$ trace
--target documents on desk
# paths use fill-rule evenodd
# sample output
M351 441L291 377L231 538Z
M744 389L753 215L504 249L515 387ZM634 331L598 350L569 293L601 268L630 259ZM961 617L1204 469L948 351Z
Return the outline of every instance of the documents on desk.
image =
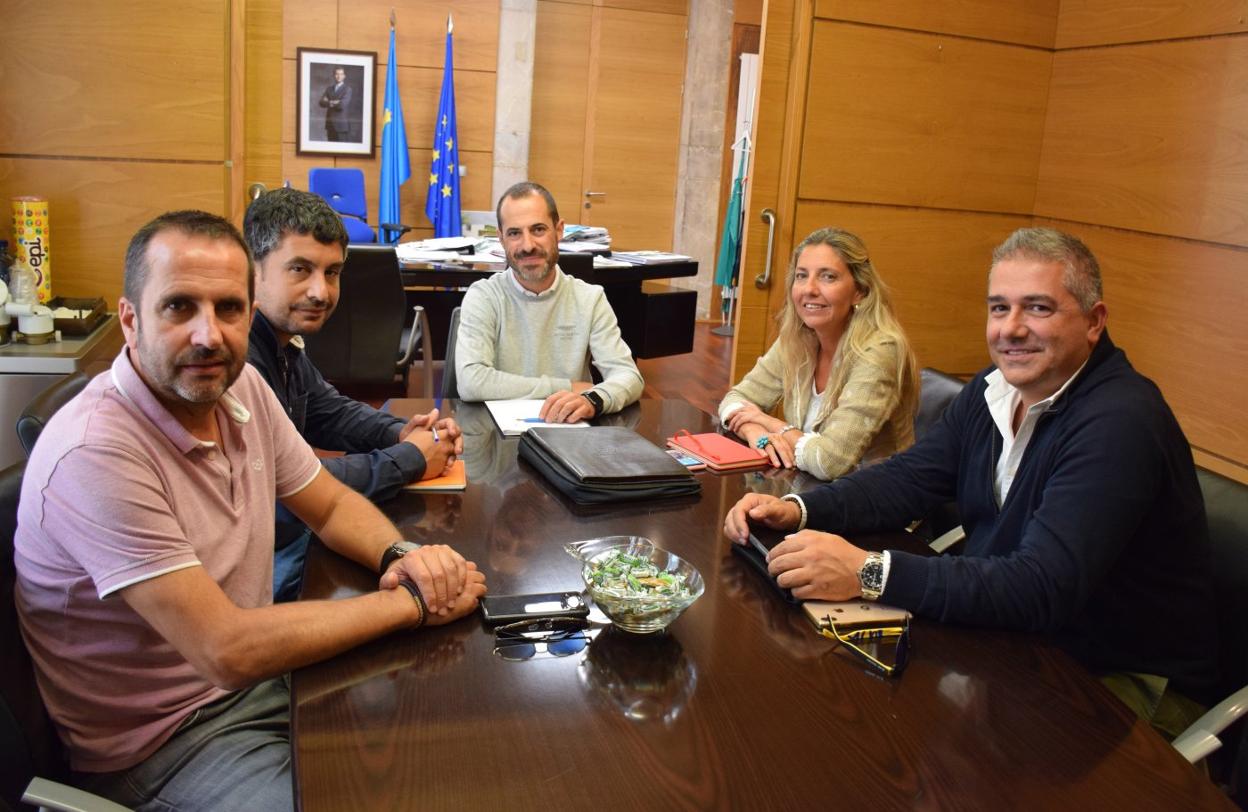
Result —
M690 256L668 252L645 250L624 252L618 251L612 252L612 259L626 262L635 265L649 265L693 261Z
M535 427L566 428L587 428L588 424L583 421L572 423L548 423L539 418L544 399L486 400L485 405L504 436L518 436Z
M488 264L503 267L505 260L501 247L496 239L490 238L483 239L459 237L447 237L401 243L395 247L396 257L401 263L454 264L470 263L475 265Z

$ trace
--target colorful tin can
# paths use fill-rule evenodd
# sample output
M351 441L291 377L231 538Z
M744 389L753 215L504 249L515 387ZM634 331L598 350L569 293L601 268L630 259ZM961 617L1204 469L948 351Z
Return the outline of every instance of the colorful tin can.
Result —
M22 265L35 272L37 279L38 302L46 303L52 299L49 241L49 205L46 199L34 197L15 197L12 201L12 218L14 243L13 250L15 266Z

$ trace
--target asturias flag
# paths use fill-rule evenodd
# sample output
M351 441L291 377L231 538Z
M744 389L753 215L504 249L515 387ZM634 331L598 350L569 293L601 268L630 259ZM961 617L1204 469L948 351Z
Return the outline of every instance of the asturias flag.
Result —
M452 40L453 21L448 17L443 80L435 130L425 212L434 225L435 237L462 236L461 215L457 130L454 98Z
M411 172L400 96L398 91L395 50L395 29L391 27L382 128L382 161L380 183L379 224L401 224L400 203L400 186L410 178ZM381 243L397 243L400 232L381 228Z

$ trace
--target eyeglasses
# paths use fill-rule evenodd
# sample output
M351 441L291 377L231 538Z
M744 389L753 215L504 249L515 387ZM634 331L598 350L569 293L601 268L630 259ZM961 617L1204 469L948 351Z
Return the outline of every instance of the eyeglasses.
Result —
M819 629L819 633L827 638L836 640L869 665L886 676L900 676L908 661L909 633L909 622L902 626L859 629L841 632L837 630L835 622ZM889 665L857 644L861 642L889 640L896 639L894 663Z
M523 621L502 626L495 629L495 644L493 653L505 660L518 661L531 659L540 651L555 657L566 657L584 650L590 641L586 622L565 618L554 618L542 620Z

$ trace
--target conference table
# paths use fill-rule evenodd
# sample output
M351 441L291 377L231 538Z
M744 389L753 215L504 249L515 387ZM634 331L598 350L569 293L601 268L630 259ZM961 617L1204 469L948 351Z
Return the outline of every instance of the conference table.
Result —
M696 291L676 288L654 289L646 286L668 279L697 276L697 261L675 261L624 267L595 267L592 255L583 253L562 253L558 264L565 273L591 284L602 286L606 297L616 315L623 339L637 358L652 358L691 352L696 318ZM462 303L463 289L479 280L488 278L500 270L495 266L475 265L467 261L456 265L400 262L400 272L409 305L422 305L429 317L434 359L444 359L451 310Z
M825 638L732 551L721 531L723 514L748 490L782 493L810 485L794 473L699 474L703 493L692 499L586 507L569 502L517 455L517 438L503 438L482 405L447 403L465 431L468 489L453 493L403 493L382 506L407 539L452 545L484 570L494 595L582 589L578 562L562 550L568 542L616 534L644 536L694 563L706 582L705 594L663 633L639 637L607 626L578 654L509 661L494 655L492 633L476 614L448 626L394 634L293 674L292 724L298 799L303 810L388 809L767 809L1233 808L1215 787L1066 654L1039 636L950 626L916 618L912 625L909 665L898 679L879 675ZM714 418L679 400L645 400L600 422L629 426L659 444L678 430L713 431ZM345 597L376 588L376 575L314 544L305 575L304 599ZM905 533L854 540L873 548L925 549ZM431 400L394 400L388 407L401 417L430 409Z

